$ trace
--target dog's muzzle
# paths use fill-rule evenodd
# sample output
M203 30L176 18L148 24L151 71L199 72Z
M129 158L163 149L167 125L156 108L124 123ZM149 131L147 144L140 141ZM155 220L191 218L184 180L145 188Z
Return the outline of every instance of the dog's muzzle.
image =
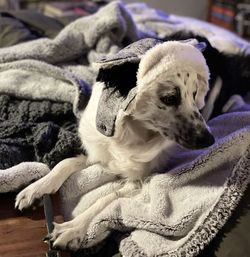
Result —
M203 148L208 147L214 144L215 140L213 135L207 130L204 130L200 135L196 137L194 141L195 149L199 149Z
M200 149L208 147L214 144L215 140L213 136L209 131L207 128L203 128L203 129L198 131L193 128L189 130L189 134L188 137L180 138L181 139L177 142L181 145L188 149L194 149L192 150L199 149Z

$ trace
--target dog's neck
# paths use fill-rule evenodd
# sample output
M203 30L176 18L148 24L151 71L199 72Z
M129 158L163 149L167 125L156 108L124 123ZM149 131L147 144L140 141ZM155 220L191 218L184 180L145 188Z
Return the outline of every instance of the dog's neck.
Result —
M152 171L153 172L159 171L159 167L162 167L163 162L166 163L169 155L168 153L175 143L169 140L168 140L157 132L148 129L142 121L139 121L129 115L120 115L120 116L116 125L116 132L114 138L116 144L124 149L128 149L128 155L131 155L130 159L145 166L145 175L149 175ZM146 169L148 172L147 174Z

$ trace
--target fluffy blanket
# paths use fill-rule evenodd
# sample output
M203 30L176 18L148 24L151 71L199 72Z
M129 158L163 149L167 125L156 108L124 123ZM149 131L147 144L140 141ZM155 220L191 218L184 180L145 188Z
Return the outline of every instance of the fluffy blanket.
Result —
M189 151L179 148L174 150L171 161L161 174L154 175L142 184L142 190L130 198L117 199L92 220L82 248L97 245L110 235L111 231L122 231L123 235L120 242L120 250L123 256L196 256L224 224L239 201L249 181L250 149L250 106L241 99L240 111L236 112L237 108L231 108L232 112L223 115L210 121L209 124L216 139L216 144L209 148L201 150ZM198 32L203 27L207 37L219 50L232 53L249 50L249 43L229 33L204 23L196 23L192 20L171 15L165 16L151 9L137 5L126 7L118 2L112 2L93 15L76 20L61 31L55 39L40 39L0 50L0 93L20 99L26 99L34 101L48 100L58 104L67 103L72 106L75 116L86 106L90 94L87 84L92 84L97 72L92 63L103 56L117 51L128 44L144 37L153 36L165 36L175 31L187 29ZM66 182L61 190L62 200L66 215L69 219L83 211L100 197L115 190L120 181L116 178L99 170L88 169L88 171L75 173ZM6 157L0 160L5 163L1 168L9 168L0 171L0 192L14 191L49 172L49 168L45 164L25 162L15 166ZM52 167L60 160L55 158L52 164L53 154L47 162L43 157L47 154L34 154L33 159L23 158L18 161L43 161ZM38 130L34 125L29 129L30 137L26 137L25 132L23 142L35 142L34 135ZM9 133L1 143L10 142L15 146L15 133ZM78 142L77 137L73 137L69 144L62 147L72 147L72 142ZM64 155L62 159L71 154L73 155L80 149L76 147L74 151ZM41 142L50 140L48 136L43 136ZM13 126L13 132L18 126ZM74 133L74 128L68 130ZM73 119L71 125L75 126ZM9 128L6 123L5 128Z

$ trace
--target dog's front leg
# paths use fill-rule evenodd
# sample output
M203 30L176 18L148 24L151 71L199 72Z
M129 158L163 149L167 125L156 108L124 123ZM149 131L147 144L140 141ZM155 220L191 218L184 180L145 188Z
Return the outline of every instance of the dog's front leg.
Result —
M131 182L124 184L120 184L115 191L99 199L91 206L85 211L76 217L72 220L61 224L54 223L54 230L51 236L51 240L54 241L54 247L64 248L62 249L68 248L72 250L78 250L82 246L84 246L84 238L86 237L86 233L89 225L93 218L112 202L116 199L123 197L128 197L134 194L134 193L138 187L135 183Z
M66 159L57 164L46 176L40 179L27 187L18 194L16 198L15 207L21 210L28 207L33 203L35 199L40 199L43 195L48 194L55 193L61 186L68 177L75 172L82 170L86 167L86 156L80 155L81 156Z

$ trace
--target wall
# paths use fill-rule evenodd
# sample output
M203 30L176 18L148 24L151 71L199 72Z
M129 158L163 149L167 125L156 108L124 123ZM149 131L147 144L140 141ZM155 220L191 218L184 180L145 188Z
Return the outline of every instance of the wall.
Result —
M143 0L143 2L144 2L155 8L157 8L161 9L170 13L186 16L190 16L201 19L206 20L207 16L207 14L208 0ZM137 0L139 1L130 0L125 0L126 3L139 2L141 1Z

